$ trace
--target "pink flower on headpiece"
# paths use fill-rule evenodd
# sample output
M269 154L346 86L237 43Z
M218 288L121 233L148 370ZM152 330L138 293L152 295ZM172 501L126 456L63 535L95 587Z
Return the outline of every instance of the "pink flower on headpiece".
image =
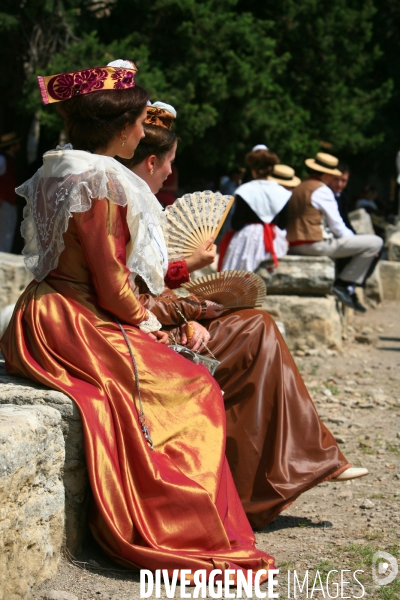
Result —
M107 71L99 68L93 69L87 69L81 71L75 75L75 84L74 88L79 89L78 93L88 93L93 90L98 90L104 88L104 81L107 77Z
M128 88L136 86L134 80L135 71L133 71L122 69L117 69L119 70L112 74L111 78L116 81L114 84L114 89L123 89Z
M49 94L55 99L60 100L64 100L69 98L74 94L70 94L74 87L74 77L70 74L66 73L64 74L58 75L53 78L49 81L48 88Z
M99 68L89 69L74 73L65 73L56 76L49 81L48 88L49 93L55 100L65 100L75 96L88 93L94 90L98 90L104 88L104 81L107 77L107 71Z

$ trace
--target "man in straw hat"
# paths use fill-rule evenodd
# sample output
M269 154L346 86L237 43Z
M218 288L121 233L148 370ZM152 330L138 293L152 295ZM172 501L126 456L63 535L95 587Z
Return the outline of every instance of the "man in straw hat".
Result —
M0 252L10 252L12 247L17 221L17 198L15 190L17 184L16 178L15 155L20 147L20 141L18 137L15 133L8 133L0 136L0 236Z
M315 158L310 158L305 161L310 174L308 179L296 187L288 203L287 222L287 236L292 253L313 256L328 256L332 258L352 257L340 272L334 283L332 291L343 303L360 312L365 312L366 308L360 303L355 292L355 286L363 286L367 277L372 273L371 268L382 247L383 242L381 238L375 235L366 235L356 234L348 228L341 217L336 199L330 187L333 177L341 176L341 171L337 168L339 160L330 154L318 153Z

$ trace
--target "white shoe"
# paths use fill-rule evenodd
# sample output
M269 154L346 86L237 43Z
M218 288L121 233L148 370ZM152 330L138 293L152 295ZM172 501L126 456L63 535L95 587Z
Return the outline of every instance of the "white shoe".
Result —
M335 482L336 481L344 481L361 477L369 474L369 472L366 468L362 468L350 467L344 471L336 477L330 480L331 481Z

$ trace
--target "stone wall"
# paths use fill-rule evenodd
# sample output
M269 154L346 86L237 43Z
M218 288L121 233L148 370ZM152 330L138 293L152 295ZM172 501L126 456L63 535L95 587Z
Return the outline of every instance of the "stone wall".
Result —
M380 277L382 282L383 294L383 300L400 300L400 262L392 261L380 261L379 265L379 269Z
M0 252L0 311L8 305L15 304L22 292L33 278L33 275L26 268L22 257L23 256Z
M333 296L321 297L281 296L266 296L262 308L271 314L275 318L284 323L287 344L291 350L322 347L340 349L342 345L342 328L341 319L337 307L337 302Z
M29 596L31 587L55 576L60 556L64 531L64 487L61 480L61 476L64 463L64 443L61 427L61 417L60 412L47 406L16 406L7 404L0 407L0 600L20 600Z
M268 271L264 264L262 263L256 273L263 278L267 286L267 291L268 295L291 295L314 296L324 296L330 293L335 276L335 266L333 261L328 257L321 257L290 255L280 259L278 267L272 271Z
M65 458L62 478L65 491L65 531L66 545L73 555L81 550L88 529L87 520L88 505L90 494L86 468L81 421L79 412L74 402L64 394L38 385L28 380L11 376L6 373L3 360L0 353L0 406L4 404L23 405L50 407L57 410L61 417L61 427L65 442Z

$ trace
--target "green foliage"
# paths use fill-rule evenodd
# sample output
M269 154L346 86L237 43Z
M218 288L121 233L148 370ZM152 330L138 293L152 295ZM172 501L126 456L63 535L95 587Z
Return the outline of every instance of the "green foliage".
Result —
M254 143L266 143L278 153L282 161L301 169L304 157L320 149L322 140L331 144L333 150L350 156L378 148L389 128L377 126L383 119L383 109L394 94L393 81L400 83L400 76L394 72L377 73L377 65L382 63L383 56L374 32L374 21L378 18L377 0L286 0L276 3L253 0L155 0L149 4L138 0L103 0L104 10L97 9L93 0L24 0L22 6L6 0L0 14L0 30L5 32L0 59L10 60L10 50L17 59L17 76L3 108L18 106L19 116L28 119L37 109L41 111L45 130L54 137L62 125L53 107L42 107L36 84L36 74L48 74L103 64L119 57L133 59L139 67L137 82L145 87L153 100L161 99L174 105L178 112L176 128L181 140L178 161L183 181L200 177L213 178L243 160L245 154ZM393 0L383 0L399 20L400 13ZM38 52L32 54L36 37Z

